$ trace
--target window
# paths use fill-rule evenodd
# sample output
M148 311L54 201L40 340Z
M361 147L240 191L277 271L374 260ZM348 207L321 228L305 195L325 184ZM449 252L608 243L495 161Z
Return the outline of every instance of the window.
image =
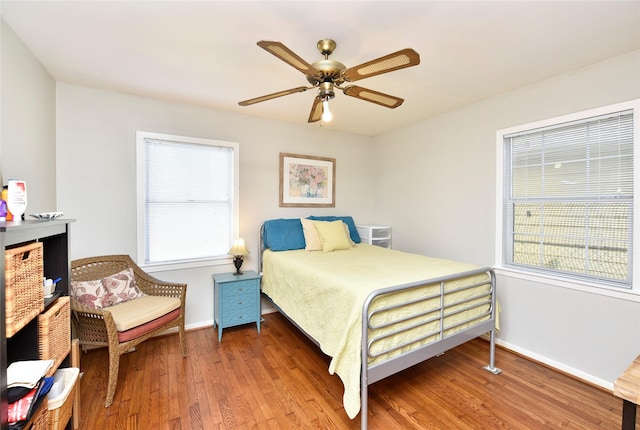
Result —
M638 102L632 102L509 129L498 132L498 143L502 157L501 204L499 211L501 240L498 244L500 266L616 289L632 289L634 261L634 212L634 141L638 139Z
M138 213L138 261L147 266L175 264L185 267L200 265L204 262L211 265L211 260L230 258L226 254L231 247L233 239L237 234L238 204L238 145L234 143L145 132L137 132Z

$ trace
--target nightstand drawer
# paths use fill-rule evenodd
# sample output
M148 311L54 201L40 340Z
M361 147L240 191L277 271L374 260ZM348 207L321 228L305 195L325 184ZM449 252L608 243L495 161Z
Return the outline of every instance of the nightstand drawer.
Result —
M221 323L222 327L228 327L256 321L258 317L258 312L257 307L241 306L243 307L238 307L226 308L224 313L222 317L222 321Z
M222 298L222 305L225 311L225 312L229 309L236 307L249 307L254 306L257 302L258 297L255 292L247 291L246 293L238 294L226 294L226 291L225 291Z
M230 283L224 284L223 296L244 296L254 294L256 293L256 280L247 280L245 281L241 281Z

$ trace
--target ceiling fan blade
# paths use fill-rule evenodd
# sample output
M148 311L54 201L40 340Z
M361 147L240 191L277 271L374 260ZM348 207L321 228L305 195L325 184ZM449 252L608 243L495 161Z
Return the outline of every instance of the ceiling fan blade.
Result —
M246 106L276 98L287 95L292 94L299 92L303 92L313 87L297 87L290 89L286 90L255 98L239 102L238 104L241 106Z
M274 41L260 41L256 43L259 46L290 65L306 75L311 76L316 76L321 73L311 65L280 42Z
M308 120L309 123L316 122L320 120L322 115L322 103L321 99L318 95L314 100L310 113Z
M372 90L357 86L352 85L342 89L345 95L353 97L370 102L389 108L398 108L404 101L404 99L393 96Z
M409 67L420 64L420 58L418 53L412 49L408 48L365 63L347 69L343 72L343 76L346 81L353 82L357 80Z

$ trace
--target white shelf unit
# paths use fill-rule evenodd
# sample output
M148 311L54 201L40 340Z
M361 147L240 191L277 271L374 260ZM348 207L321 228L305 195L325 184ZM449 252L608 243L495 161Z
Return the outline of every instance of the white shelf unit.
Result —
M392 230L390 226L378 225L357 225L356 227L363 243L367 243L373 245L388 248L392 248Z

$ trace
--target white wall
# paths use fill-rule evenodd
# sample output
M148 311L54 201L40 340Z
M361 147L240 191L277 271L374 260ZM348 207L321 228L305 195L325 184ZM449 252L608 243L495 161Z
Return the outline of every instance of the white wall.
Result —
M369 213L371 206L371 166L361 161L370 153L371 138L336 132L327 127L288 124L188 105L167 102L57 83L57 106L58 208L77 221L72 227L71 258L118 253L136 255L136 241L135 134L137 130L239 142L240 184L240 235L244 237L251 253L245 263L246 268L257 269L258 229L260 222L271 218L307 216L311 214L349 214L357 220ZM336 158L336 207L319 209L303 208L279 208L279 152L286 152ZM233 270L230 265L155 273L160 279L188 282L187 325L191 327L213 323L212 273Z
M26 181L28 203L25 217L32 213L55 211L56 196L55 121L55 82L29 50L6 23L0 19L0 50L2 58L0 76L1 111L0 120L0 168L3 184L9 179L22 179Z
M494 266L496 193L496 131L507 127L633 99L640 97L640 50L567 74L563 75L472 104L385 135L374 138L373 164L376 172L374 187L376 191L372 221L392 225L394 248L471 262L485 266ZM640 303L525 281L499 275L498 295L502 308L499 341L503 344L601 385L611 388L613 382L640 351Z

